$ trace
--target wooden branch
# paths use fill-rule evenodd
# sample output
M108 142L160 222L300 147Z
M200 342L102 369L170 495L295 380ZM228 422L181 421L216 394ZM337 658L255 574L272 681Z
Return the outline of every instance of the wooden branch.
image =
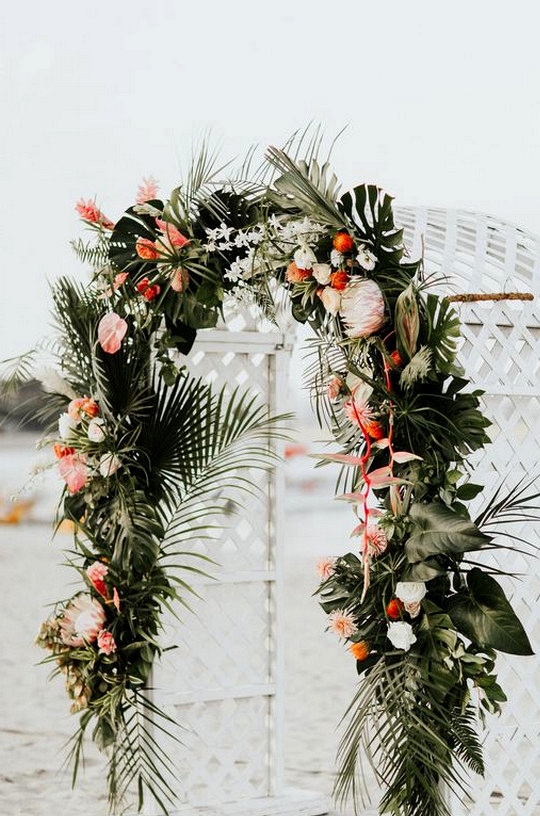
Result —
M526 301L530 301L534 300L534 296L532 293L524 292L509 292L505 293L469 293L446 296L446 299L451 302L467 302L490 301L517 300Z

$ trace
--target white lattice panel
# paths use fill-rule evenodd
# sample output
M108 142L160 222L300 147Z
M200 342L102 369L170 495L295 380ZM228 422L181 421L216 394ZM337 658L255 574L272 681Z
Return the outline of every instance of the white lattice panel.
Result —
M188 598L193 613L182 612L182 623L169 619L165 633L165 644L177 647L165 652L154 674L155 701L180 723L182 744L164 743L179 775L171 782L178 793L179 814L205 813L211 816L224 814L322 814L328 812L320 797L296 795L294 809L282 783L282 699L281 643L279 635L280 595L279 541L281 506L281 473L270 474L249 468L241 473L258 489L254 495L241 494L239 512L230 516L223 531L212 541L193 541L192 550L213 558L218 565L205 567L214 578L190 580L202 598ZM285 391L290 342L277 332L227 331L201 332L196 345L186 361L193 374L232 391L238 386L251 389L273 414L287 410L280 401ZM212 526L212 515L205 520Z
M494 425L488 430L493 443L471 460L475 470L473 480L486 485L484 495L490 496L504 478L511 487L521 478L540 473L540 241L517 228L487 216L440 210L399 210L400 223L405 224L407 241L418 251L424 244L426 273L445 274L449 279L439 284L440 292L473 292L528 291L535 295L535 303L520 302L478 303L459 306L464 340L459 359L475 386L486 391L483 401L486 412ZM499 679L509 698L500 718L488 717L484 743L486 778L473 778L470 799L454 798L451 803L454 816L540 816L540 661L538 657L519 657L502 655L498 662ZM537 560L515 552L502 551L490 557L495 565L519 576L518 580L503 580L504 587L527 630L534 649L540 652L540 568ZM527 539L533 546L540 547L540 525L526 524L511 531Z

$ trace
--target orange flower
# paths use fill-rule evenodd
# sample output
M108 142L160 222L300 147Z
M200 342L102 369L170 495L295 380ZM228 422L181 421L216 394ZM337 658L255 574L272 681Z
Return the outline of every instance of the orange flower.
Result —
M139 257L144 260L155 260L159 254L154 242L147 238L139 237L136 242L135 247L136 252Z
M75 454L75 448L71 447L67 447L60 444L55 444L53 449L55 456L59 459L65 456L69 456Z
M368 420L362 425L363 429L372 439L377 440L383 439L385 436L384 430L379 422L375 420Z
M343 253L350 252L354 246L354 240L346 230L343 230L336 233L333 240L333 246L338 252Z
M397 349L392 352L391 352L390 356L394 364L397 368L401 367L403 365L403 361L400 354L398 350Z
M299 269L296 263L293 261L287 266L286 277L287 282L294 283L301 282L308 278L312 276L312 269Z
M403 602L396 598L393 598L389 603L386 608L386 613L389 619L393 620L397 620L402 617L402 613L404 606Z
M144 299L148 302L152 301L155 297L159 295L161 288L160 286L156 284L150 285L148 277L144 277L136 286L137 291L142 295Z
M370 649L368 643L365 641L360 641L351 644L349 650L358 661L362 661L366 659L370 653Z
M339 291L343 291L345 289L349 279L349 277L347 273L343 271L339 271L330 274L330 285L335 289Z

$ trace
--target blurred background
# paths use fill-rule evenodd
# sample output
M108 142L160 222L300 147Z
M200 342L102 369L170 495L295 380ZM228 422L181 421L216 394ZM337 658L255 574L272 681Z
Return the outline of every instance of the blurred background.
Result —
M424 0L378 3L350 0L335 4L314 0L277 0L267 5L238 0L183 3L172 0L120 0L107 4L27 1L1 5L0 91L3 128L0 151L0 247L0 360L24 352L49 333L49 282L59 275L87 276L70 248L70 240L83 235L74 206L79 198L94 198L108 217L115 221L132 201L143 177L154 176L164 197L178 184L200 140L208 135L225 160L243 157L254 144L261 158L267 145L282 145L293 132L313 122L323 127L327 145L344 129L332 152L333 166L344 187L363 182L377 183L395 196L397 205L420 204L483 211L539 233L540 103L537 50L538 10L533 0L434 3ZM32 643L44 606L57 596L65 576L59 566L68 537L50 545L50 518L60 486L49 473L10 501L42 456L35 449L37 428L21 434L8 424L0 432L0 547L4 689L0 718L0 801L12 816L46 816L56 803L76 816L105 814L100 761L90 755L86 784L72 795L68 780L57 778L58 752L71 727L60 683L53 693ZM324 618L311 595L317 584L314 566L318 557L345 551L352 518L331 500L334 479L325 470L314 472L307 455L321 434L312 421L308 397L300 385L304 354L301 331L291 364L289 403L297 415L296 444L286 462L287 667L288 674L286 768L290 782L327 793L331 790L337 723L351 697L355 679L349 656L324 631ZM316 714L306 688L317 686Z

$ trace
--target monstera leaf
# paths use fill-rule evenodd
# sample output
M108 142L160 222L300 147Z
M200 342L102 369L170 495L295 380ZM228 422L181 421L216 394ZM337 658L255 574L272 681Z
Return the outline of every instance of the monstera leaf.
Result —
M454 595L450 600L448 612L455 627L466 636L483 647L489 647L512 654L529 655L533 653L527 634L507 599L502 589L495 579L478 568L473 568L467 575L467 587Z
M392 207L392 197L377 186L364 184L354 187L352 191L345 193L338 202L338 208L357 228L361 235L364 235L372 246L373 250L378 257L397 264L403 255L403 229L397 228L394 222Z
M491 541L490 537L480 531L474 523L460 515L445 505L433 503L431 504L415 504L411 510L410 516L413 522L413 532L405 545L405 552L410 563L416 563L438 554L460 554L464 552L478 550L486 546Z

